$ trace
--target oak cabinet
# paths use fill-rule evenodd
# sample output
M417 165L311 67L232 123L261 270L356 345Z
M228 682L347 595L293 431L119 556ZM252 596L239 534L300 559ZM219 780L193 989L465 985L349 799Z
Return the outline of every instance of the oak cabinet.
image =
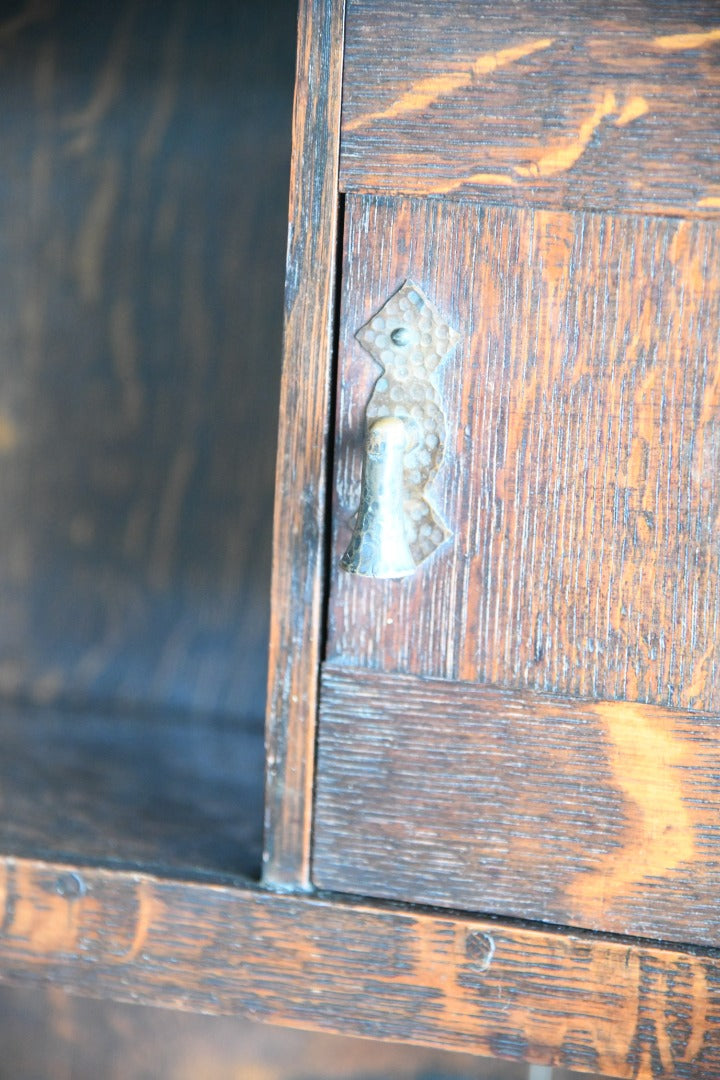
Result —
M715 643L720 553L717 540L720 397L714 372L720 329L720 248L714 221L488 206L477 202L348 195L346 201L334 468L334 523L326 649L321 683L313 879L324 887L645 936L718 943L718 703L720 685ZM461 335L432 376L445 417L445 454L427 489L450 536L406 578L380 580L343 572L339 565L359 496L365 411L379 369L354 333L403 281L418 282ZM421 381L395 380L381 408L425 430ZM376 334L390 371L414 346L393 346L386 318Z
M277 499L271 680L268 881L532 923L539 933L614 935L702 953L718 946L718 545L720 293L720 28L712 4L544 4L350 0L324 55L329 87L321 109L301 76L298 113L305 153L296 162L296 184L308 167L317 187L301 211L291 199L290 277ZM652 1075L715 1075L716 1018L705 989L691 977L689 995L706 1018L681 1047L654 1013L652 1038L617 1026L613 1061L595 1053L594 1067ZM571 1031L563 1046L595 1041L598 1029L567 1005ZM488 947L485 1002L501 992L497 949ZM384 527L396 551L375 578ZM301 49L301 71L316 71ZM418 310L403 322L408 300Z
M70 478L67 535L37 532L35 552L67 555L72 574L51 565L47 578L79 601L62 656L81 639L88 655L71 669L102 690L106 648L130 649L134 667L103 703L59 694L56 668L2 711L3 838L0 853L0 978L9 983L48 982L81 993L430 1045L620 1077L720 1077L718 585L720 289L720 23L716 2L488 0L303 0L300 10L274 527L266 749L264 872L260 880L261 729L228 718L228 689L263 670L256 649L242 647L256 594L242 589L237 553L259 568L269 548L257 506L234 498L235 467L267 493L267 455L254 440L256 413L234 378L234 338L246 332L242 306L226 296L236 236L255 226L279 172L270 153L252 186L229 151L265 125L255 110L238 115L242 91L218 95L220 122L167 139L183 148L163 204L156 164L176 93L204 123L217 64L202 57L206 31L232 71L218 8L180 5L162 50L147 51L159 24L133 37L139 7L130 4L92 95L53 112L53 50L33 40L40 153L29 185L13 180L40 260L74 268L79 306L99 304L94 269L108 267L107 371L91 365L63 383L36 333L27 335L27 375L53 421L44 454L0 424L0 452L24 454L28 469L1 475L30 526L42 501L22 500L41 460ZM358 531L368 420L391 422L395 515L384 515L401 550L403 578L350 575L340 565ZM155 90L136 156L118 152L132 126L112 111L127 56ZM174 672L186 688L193 672L197 716L127 710L127 689L144 682L152 706ZM87 227L49 212L50 164L82 188L91 161ZM148 611L142 634L94 634L93 601L113 580L119 614ZM193 194L203 138L213 152L207 202L178 234L178 207ZM55 394L89 435L89 454L64 458ZM147 340L134 334L129 289L162 312ZM188 18L196 31L194 80L176 74ZM183 311L168 309L163 269L182 267ZM121 206L131 227L114 229L112 261L96 234ZM215 331L203 305L217 287L228 320ZM22 632L39 607L8 608L6 625ZM95 532L82 511L88 491L107 512ZM266 288L258 264L243 285L250 307ZM45 8L5 29L41 35ZM21 544L8 562L21 585L29 583ZM210 663L218 635L239 666ZM219 272L198 277L209 235ZM46 292L35 287L23 312L46 311ZM119 579L102 571L108 552L121 552ZM382 452L365 470L383 478L392 472ZM221 430L237 450L232 466L218 448ZM141 590L128 570L146 550ZM256 205L225 200L229 183ZM5 694L16 668L0 666Z

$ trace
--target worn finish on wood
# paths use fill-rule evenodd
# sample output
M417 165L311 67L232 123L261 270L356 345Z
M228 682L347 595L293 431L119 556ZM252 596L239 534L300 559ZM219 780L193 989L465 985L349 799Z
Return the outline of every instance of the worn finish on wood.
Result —
M222 1L102 4L64 1L5 5L2 22L0 244L0 693L51 702L68 699L117 700L232 712L257 720L264 711L273 473L282 312L282 274L292 89L293 12L288 0L264 19L255 5L228 5Z
M341 182L344 189L407 194L469 194L485 202L714 215L720 213L720 11L715 0L690 0L679 5L668 0L614 0L597 8L581 0L513 0L479 4L474 0L407 0L389 5L385 0L349 0L343 106Z
M713 223L480 207L472 204L348 197L339 375L335 524L328 658L354 666L608 699L636 700L711 712L720 711L720 472L720 237ZM454 537L404 582L356 580L338 570L358 498L364 409L379 371L353 337L354 331L407 276L420 284L463 338L439 374L448 427L445 462L429 492Z
M307 0L300 12L289 219L284 356L276 482L278 497L275 507L267 722L266 878L276 884L308 884L317 679L323 614L326 480L334 322L339 122L344 9L343 0Z
M427 1044L517 1060L546 1062L623 1077L711 1078L720 1076L720 959L713 953L696 954L627 941L399 909L155 879L145 875L97 870L68 870L60 866L5 860L0 873L3 918L0 939L0 979L9 982L51 982L79 993L209 1012L239 1014L288 1025Z
M720 729L716 717L623 702L585 701L436 680L325 667L321 688L313 879L322 888L535 919L619 933L720 945L720 776Z
M89 712L4 705L0 709L0 849L2 853L101 861L106 864L136 865L157 871L208 872L259 877L261 865L263 734L256 724L242 724L234 719L106 708Z

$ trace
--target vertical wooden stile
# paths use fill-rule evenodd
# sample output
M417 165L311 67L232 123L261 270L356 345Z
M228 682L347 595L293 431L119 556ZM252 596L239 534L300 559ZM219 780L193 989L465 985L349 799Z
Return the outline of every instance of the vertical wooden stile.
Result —
M345 0L300 0L297 75L294 110L284 337L284 362L281 394L275 506L268 697L264 880L269 885L290 888L308 888L309 874L316 705L324 584L325 514L333 337L336 255L340 112Z

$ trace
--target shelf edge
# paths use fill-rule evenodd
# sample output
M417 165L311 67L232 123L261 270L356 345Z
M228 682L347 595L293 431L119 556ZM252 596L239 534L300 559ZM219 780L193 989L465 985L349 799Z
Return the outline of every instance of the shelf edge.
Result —
M333 898L271 892L253 884L234 886L163 879L148 874L7 857L0 860L0 982L50 984L81 995L209 1013L238 1015L287 1026L407 1042L624 1077L720 1076L720 953L690 950L579 932Z

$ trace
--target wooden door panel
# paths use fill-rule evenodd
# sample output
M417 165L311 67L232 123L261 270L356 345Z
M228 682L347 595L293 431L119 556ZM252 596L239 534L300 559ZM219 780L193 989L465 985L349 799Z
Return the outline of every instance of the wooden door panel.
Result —
M327 887L639 934L720 943L720 924L710 901L720 885L720 648L716 645L720 615L720 240L710 221L483 206L462 202L348 196L340 323L331 586L319 729L314 880ZM358 507L366 405L381 371L353 336L406 279L418 285L462 338L435 374L447 420L446 454L428 494L452 535L411 577L390 581L349 576L338 568Z
M348 197L340 342L333 561L327 658L356 666L596 698L651 702L680 708L720 711L720 533L720 238L713 222L480 207L474 204L367 197ZM453 537L412 576L400 581L374 581L345 574L338 567L358 504L366 405L380 370L353 335L406 278L416 282L463 337L437 374L447 418L446 455L430 492Z

